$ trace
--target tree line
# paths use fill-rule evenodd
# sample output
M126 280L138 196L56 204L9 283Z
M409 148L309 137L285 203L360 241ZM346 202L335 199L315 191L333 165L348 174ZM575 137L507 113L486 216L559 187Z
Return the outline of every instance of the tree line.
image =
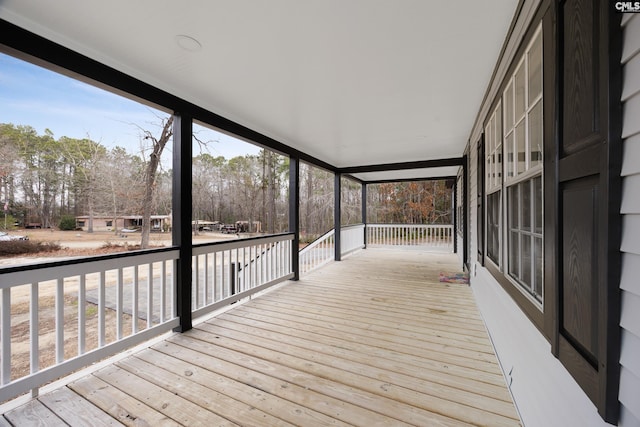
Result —
M98 215L116 218L125 215L170 215L172 208L172 170L162 164L162 153L171 136L171 120L163 119L156 133L140 128L140 152L132 153L121 147L109 148L89 138L77 139L64 136L57 138L47 129L42 135L30 126L0 124L0 199L7 208L6 213L25 226L33 222L45 227L58 227L63 218ZM194 219L227 223L238 221L261 224L261 231L268 233L285 232L288 228L289 158L264 149L256 155L239 156L228 159L210 154L205 150L192 159L192 215ZM368 221L384 223L451 223L451 190L444 181L371 184L367 189ZM302 233L312 236L321 234L333 228L334 194L334 174L302 162L300 174L300 228ZM361 185L343 176L341 188L342 224L361 223ZM208 143L197 141L204 146Z

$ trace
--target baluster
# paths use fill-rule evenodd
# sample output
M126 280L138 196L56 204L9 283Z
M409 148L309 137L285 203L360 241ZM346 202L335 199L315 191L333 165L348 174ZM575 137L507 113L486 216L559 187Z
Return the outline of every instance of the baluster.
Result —
M55 299L55 319L56 341L55 345L56 353L56 363L62 363L64 360L64 279L62 278L57 279Z
M160 272L161 276L160 285L160 303L159 318L161 323L166 320L166 262L162 261L160 264Z
M242 285L239 289L239 291L243 291L250 288L250 284L248 283L247 282L247 267L248 263L246 261L247 248L243 248L242 253L242 265L241 263L242 269ZM249 254L250 254L250 247L249 249ZM250 256L249 257L251 260Z
M215 302L221 299L221 291L219 288L218 274L217 257L217 251L213 251L213 256L213 302Z
M205 253L204 255L204 304L206 305L210 303L210 275L209 268L210 260L209 253Z
M281 242L276 241L275 243L274 241L275 249L275 269L274 280L280 277L282 269L282 247Z
M132 334L138 333L138 327L137 323L139 306L139 265L135 265L133 271L132 296Z
M30 350L30 373L35 375L39 370L39 306L39 283L31 283L30 304L30 344L29 342ZM39 394L39 387L35 387L31 389L31 398L37 398ZM9 326L8 331L12 330ZM11 357L9 357L10 362Z
M103 347L105 344L105 303L106 305L105 295L106 271L101 271L100 274L98 296L98 335L99 347Z
M0 371L1 377L0 381L2 385L9 383L11 380L11 288L7 287L2 289L1 324L1 352Z
M234 270L235 274L235 282L232 286L235 291L234 293L236 293L240 292L241 288L240 277L239 273L240 271L239 269L240 265L239 248L235 248L235 266ZM244 249L243 252L244 254ZM243 271L244 273L244 268Z
M154 296L154 288L153 283L154 285L153 268L153 263L148 263L148 268L147 291L147 328L151 328L153 325L153 318Z
M221 298L223 299L227 296L226 292L227 288L225 281L225 269L226 271L225 264L225 252L227 252L223 250L222 252L221 250L221 288L222 286Z
M86 333L86 275L82 274L79 278L77 308L78 306L78 355L84 354L86 349L86 341L85 337ZM32 325L34 322L32 319Z
M30 371L32 374L39 371L39 283L31 283L30 306ZM6 328L10 331L12 328Z
M200 256L195 254L194 259L194 267L195 271L193 275L195 280L194 281L195 304L195 308L200 308L202 305L201 301L200 288L200 274L199 260Z
M117 298L116 309L117 323L117 340L122 339L122 333L123 329L122 318L123 294L123 268L118 268L117 281Z

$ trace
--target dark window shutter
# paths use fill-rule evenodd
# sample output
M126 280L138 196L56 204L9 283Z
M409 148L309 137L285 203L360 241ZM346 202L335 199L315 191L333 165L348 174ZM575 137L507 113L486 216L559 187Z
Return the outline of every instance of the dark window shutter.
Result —
M553 185L545 193L545 201L548 205L546 222L553 221L544 237L555 243L555 249L547 254L546 263L555 270L550 274L555 286L553 306L554 322L552 338L553 351L595 404L606 421L617 422L618 355L619 349L619 287L620 195L620 115L616 105L620 103L619 80L620 52L616 51L619 41L620 16L613 12L609 1L595 0L568 0L556 2L556 45L557 53L556 78L558 102L556 106L557 140L550 148L557 162L557 169L551 173Z

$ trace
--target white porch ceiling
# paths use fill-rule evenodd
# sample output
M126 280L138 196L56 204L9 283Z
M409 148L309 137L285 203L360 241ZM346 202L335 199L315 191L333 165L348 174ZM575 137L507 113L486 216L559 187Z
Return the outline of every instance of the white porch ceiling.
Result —
M268 0L111 0L1 0L0 17L22 27L335 166L346 167L461 157L465 146L519 0ZM436 169L376 172L372 179L399 179L438 175ZM184 50L176 41L179 34L194 38L202 47L195 51ZM353 174L365 180L373 175Z

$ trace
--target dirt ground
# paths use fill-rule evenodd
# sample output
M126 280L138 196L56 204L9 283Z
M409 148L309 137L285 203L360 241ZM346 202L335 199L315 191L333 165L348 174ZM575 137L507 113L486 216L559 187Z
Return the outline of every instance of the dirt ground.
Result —
M90 233L82 231L63 231L55 229L22 229L9 232L10 234L25 235L31 240L53 242L57 242L64 246L72 248L93 248L98 247L107 243L112 244L122 244L129 242L132 244L139 244L141 235L139 232L129 233L118 233L102 231ZM224 234L216 232L201 232L197 235L192 235L193 239L198 242L214 241L219 240L237 238L234 234ZM172 236L168 233L150 233L150 241L154 244L170 245Z
M26 235L31 241L53 242L58 243L63 249L54 253L24 255L8 257L0 257L0 267L17 265L78 256L90 256L125 251L132 246L139 245L141 237L140 233L128 233L98 232L90 233L79 231L63 231L52 229L23 229L9 232L14 235ZM194 242L203 243L225 240L238 239L235 234L224 234L216 232L203 232L192 236ZM171 246L171 235L167 233L150 233L150 244L154 247Z

